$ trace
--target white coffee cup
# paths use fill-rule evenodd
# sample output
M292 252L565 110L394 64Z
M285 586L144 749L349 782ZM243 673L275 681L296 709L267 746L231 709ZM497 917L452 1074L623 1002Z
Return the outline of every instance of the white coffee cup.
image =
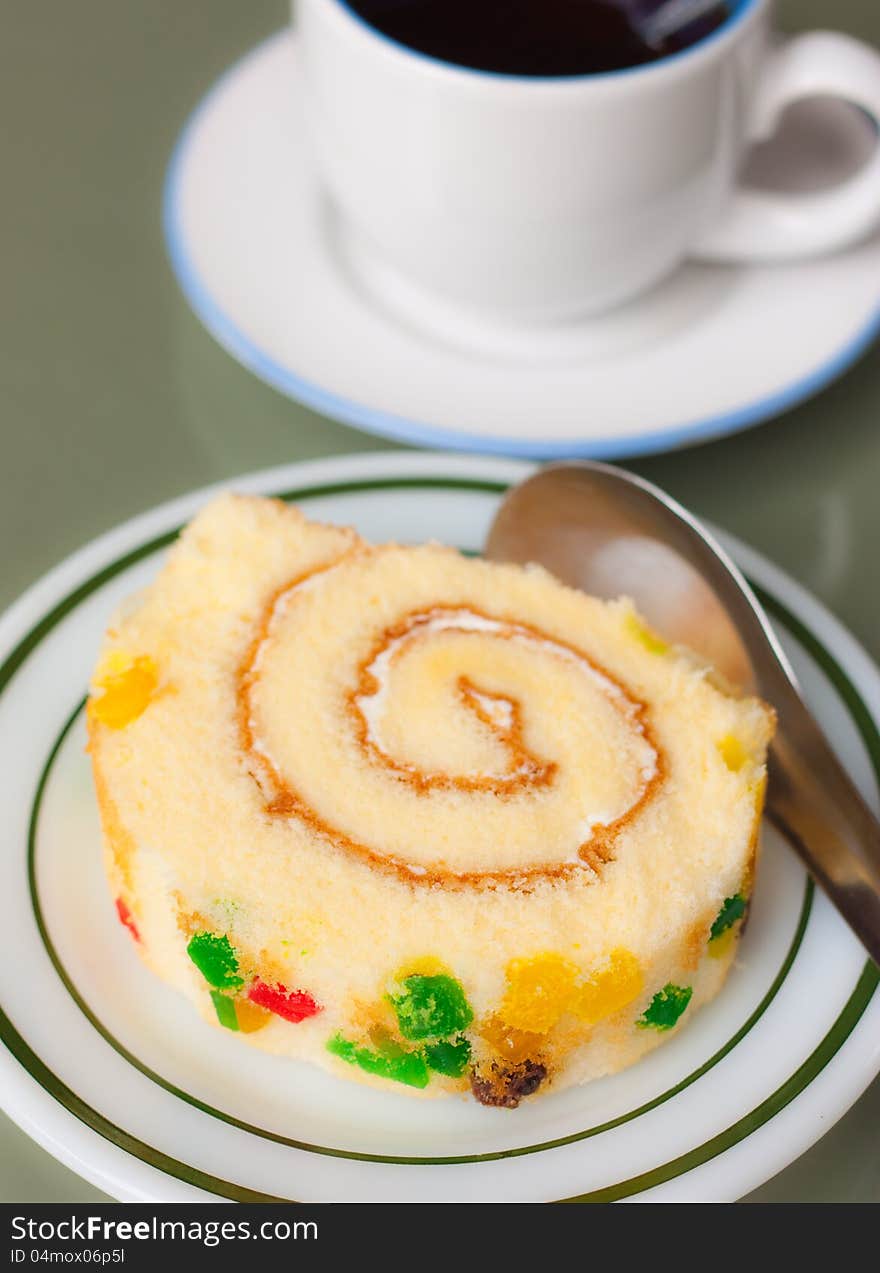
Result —
M880 54L842 34L818 32L780 42L771 29L769 0L734 0L732 15L719 30L683 52L627 71L542 79L477 71L417 53L379 33L340 0L296 0L296 20L302 51L307 110L316 163L351 248L391 281L460 310L516 323L562 320L603 311L650 287L689 257L726 261L778 261L833 252L867 235L880 224L880 147L860 173L828 192L789 196L744 188L737 181L750 145L771 136L784 109L796 100L823 94L843 98L863 108L880 124Z

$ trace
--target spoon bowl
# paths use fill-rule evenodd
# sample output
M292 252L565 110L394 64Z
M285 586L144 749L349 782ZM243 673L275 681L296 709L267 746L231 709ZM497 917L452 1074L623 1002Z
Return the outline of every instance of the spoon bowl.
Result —
M837 759L821 729L806 708L793 671L755 595L728 555L682 506L648 482L613 466L594 462L570 462L547 466L507 492L490 529L484 554L491 560L540 564L565 583L606 599L629 595L644 618L668 643L684 645L713 665L734 692L758 694L775 708L779 726L770 750L767 814L780 826L875 962L880 963L880 825Z

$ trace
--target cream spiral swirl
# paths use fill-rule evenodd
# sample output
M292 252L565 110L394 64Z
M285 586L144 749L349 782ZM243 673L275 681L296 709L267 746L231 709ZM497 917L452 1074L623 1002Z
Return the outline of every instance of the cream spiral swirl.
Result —
M239 740L273 817L298 818L336 846L416 883L447 886L490 884L520 886L540 876L557 877L597 867L610 856L615 834L649 801L663 774L644 704L585 651L516 616L445 579L432 579L431 562L446 563L447 553L426 554L416 574L400 549L356 549L278 589L265 609L239 676Z

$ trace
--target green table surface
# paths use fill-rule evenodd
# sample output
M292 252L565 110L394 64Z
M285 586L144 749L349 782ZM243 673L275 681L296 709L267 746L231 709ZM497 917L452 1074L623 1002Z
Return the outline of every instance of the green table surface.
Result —
M0 56L0 224L4 244L0 316L0 426L4 442L0 494L0 541L6 546L0 578L0 607L68 552L125 518L197 486L268 465L389 446L331 421L285 399L244 370L216 345L188 310L166 265L160 224L160 191L169 154L184 120L221 71L249 47L288 20L283 0L31 0L25 5L8 2ZM875 347L844 379L782 418L727 440L633 464L689 506L767 553L826 602L880 660L877 559L880 531L880 349ZM880 1200L880 1079L811 1151L751 1196L760 1201ZM105 1196L59 1164L0 1114L0 1201L91 1201ZM880 4L875 0L781 0L778 19L785 30L832 26L880 43Z

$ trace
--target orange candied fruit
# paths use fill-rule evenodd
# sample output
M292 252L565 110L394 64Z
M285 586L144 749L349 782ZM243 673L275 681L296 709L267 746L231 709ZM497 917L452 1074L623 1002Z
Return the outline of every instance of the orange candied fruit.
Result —
M579 975L578 967L563 956L550 952L545 952L526 959L513 960L507 967L507 986L500 1008L500 1014L505 1024L515 1029L528 1033L545 1034L554 1026L569 1007L576 989Z
M607 964L583 982L578 988L571 1004L571 1010L581 1021L592 1025L618 1012L635 1000L643 989L643 979L639 962L632 953L623 948L616 948L611 952Z
M498 1015L492 1015L482 1023L479 1033L494 1051L512 1064L517 1064L535 1057L538 1053L542 1042L540 1035L516 1029L507 1025Z
M235 1000L235 1011L239 1030L243 1033L252 1033L261 1029L271 1021L272 1013L266 1009L243 998Z
M517 1035L542 1035L551 1030L565 1013L570 1013L583 1022L593 1025L626 1007L642 992L643 980L639 961L625 948L615 948L605 964L585 979L576 965L562 955L546 952L529 958L512 961L507 970L507 987L499 1011L501 1029L506 1029L512 1039ZM482 1033L500 1051L506 1050L485 1031L493 1028L490 1023Z
M158 686L158 671L153 658L145 655L133 657L115 651L108 659L102 674L95 684L100 693L91 699L89 709L95 719L113 729L122 729L138 718L154 699Z

